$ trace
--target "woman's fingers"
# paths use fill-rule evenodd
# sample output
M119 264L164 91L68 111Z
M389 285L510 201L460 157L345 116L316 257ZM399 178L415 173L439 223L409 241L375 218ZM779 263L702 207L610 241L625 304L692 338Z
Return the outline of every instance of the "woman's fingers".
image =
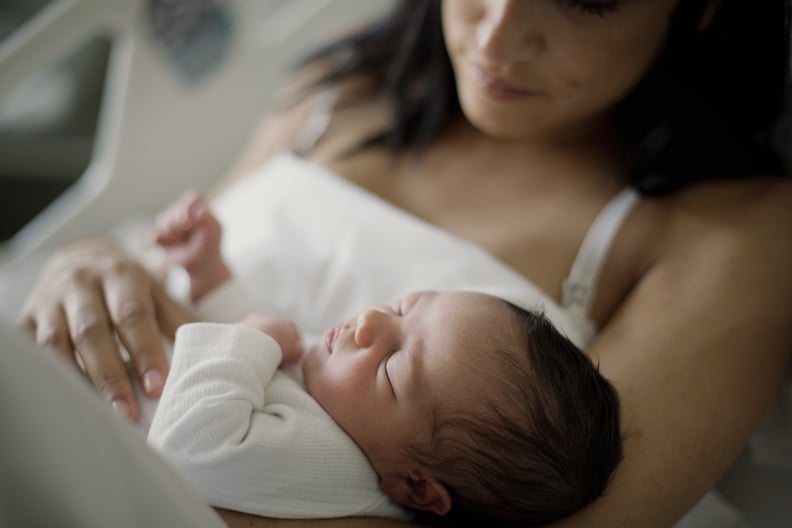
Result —
M39 315L38 322L35 326L35 342L40 346L51 350L68 362L76 367L78 366L76 360L74 347L71 340L65 315L61 309L58 307L46 314Z
M103 287L105 302L111 323L119 339L126 349L131 359L143 390L150 397L159 397L168 371L168 364L156 318L156 313L152 296L153 283L145 270L136 265L118 267L112 274L105 276Z
M161 335L173 336L177 327L190 319L184 310L169 298L163 289L146 270L109 240L85 240L63 248L50 259L26 301L18 326L42 345L47 346L74 363L79 355L85 371L100 393L122 413L136 421L139 416L139 403L136 398L130 372L121 351L121 344L126 349L145 393L152 397L159 397L168 372L168 362Z
M119 411L133 420L137 420L139 413L138 404L115 338L115 333L106 309L102 291L99 287L100 283L92 281L91 285L82 283L74 286L64 300L64 310L72 342L83 363L86 372L97 390Z
M76 367L77 365L74 353L74 348L71 343L65 318L58 306L51 315L45 314L36 317L26 312L17 320L16 325L18 329L29 336L40 346L54 352Z
M26 302L17 326L41 343L75 363L75 352L82 361L85 371L98 390L120 411L136 421L139 415L139 408L129 371L121 353L119 339L128 351L145 392L151 396L158 396L168 372L168 364L161 337L160 324L164 325L161 330L172 336L176 326L187 319L145 269L108 240L85 240L63 248L49 260Z

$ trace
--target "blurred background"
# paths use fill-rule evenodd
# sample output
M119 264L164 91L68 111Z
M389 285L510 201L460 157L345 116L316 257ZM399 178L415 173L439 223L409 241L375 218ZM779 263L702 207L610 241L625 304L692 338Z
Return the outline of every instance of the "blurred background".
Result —
M81 175L87 166L95 132L110 45L107 37L98 37L61 58L56 64L52 64L19 83L15 91L6 93L0 102L0 241L5 242ZM5 0L0 6L0 43L6 40L52 0Z
M265 113L269 94L284 72L297 58L332 35L382 14L392 5L392 0L1 0L0 5L0 264L17 261L34 252L56 247L77 236L99 232L137 215L150 215L186 188L206 189L223 174L245 144L255 122Z

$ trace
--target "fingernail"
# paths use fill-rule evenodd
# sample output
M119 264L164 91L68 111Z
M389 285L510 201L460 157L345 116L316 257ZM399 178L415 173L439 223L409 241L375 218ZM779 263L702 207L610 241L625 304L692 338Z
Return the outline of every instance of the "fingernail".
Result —
M163 378L161 374L158 370L152 369L145 372L143 380L144 388L147 394L152 395L161 391L163 384Z
M113 409L119 414L127 418L131 419L130 409L126 401L120 399L116 399L111 402Z

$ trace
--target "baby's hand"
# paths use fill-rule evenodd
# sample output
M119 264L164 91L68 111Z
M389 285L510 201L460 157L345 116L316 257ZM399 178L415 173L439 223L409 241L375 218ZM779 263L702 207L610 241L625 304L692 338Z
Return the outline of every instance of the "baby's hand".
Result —
M172 263L182 266L189 273L192 300L196 301L211 290L221 284L230 277L230 273L221 256L220 250L221 228L219 221L212 215L204 198L195 192L187 192L159 215L154 234L155 242L163 248Z
M261 331L271 336L280 346L282 353L282 364L296 362L302 355L303 349L301 336L294 322L288 319L272 317L256 313L249 315L237 324Z

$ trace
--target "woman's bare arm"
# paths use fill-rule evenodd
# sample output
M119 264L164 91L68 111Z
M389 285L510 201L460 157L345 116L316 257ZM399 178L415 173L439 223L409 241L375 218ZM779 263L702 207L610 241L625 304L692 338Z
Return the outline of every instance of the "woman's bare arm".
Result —
M606 377L615 382L622 401L626 456L605 496L589 509L557 525L564 528L599 527L671 527L716 482L741 451L777 391L792 353L792 198L792 184L780 183L764 185L736 184L721 196L702 188L684 193L668 203L669 236L655 242L662 248L662 254L601 333L591 350Z

